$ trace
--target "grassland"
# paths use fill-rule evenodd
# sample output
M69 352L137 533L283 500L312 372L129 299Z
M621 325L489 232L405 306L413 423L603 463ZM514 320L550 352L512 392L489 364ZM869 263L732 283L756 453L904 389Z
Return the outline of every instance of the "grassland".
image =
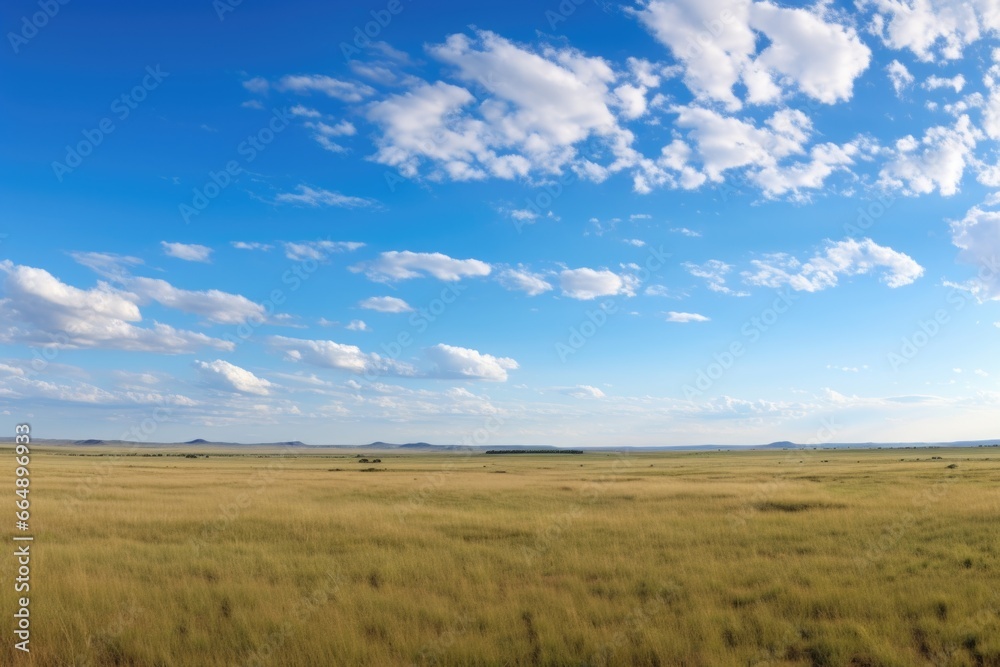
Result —
M39 665L582 665L952 665L1000 665L1000 449L728 452L500 456L445 454L364 453L382 462L362 465L352 454L221 456L121 456L110 450L53 448L33 451L32 653L28 659L12 650L14 558L0 559L3 582L0 663ZM13 463L0 465L0 489L8 489L13 516Z

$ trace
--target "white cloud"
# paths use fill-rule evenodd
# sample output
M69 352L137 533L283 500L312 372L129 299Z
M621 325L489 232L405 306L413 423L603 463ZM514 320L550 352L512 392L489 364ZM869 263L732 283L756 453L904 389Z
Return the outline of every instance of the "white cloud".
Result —
M710 260L700 265L687 262L682 265L691 275L706 280L708 287L711 291L732 296L742 297L750 295L746 292L733 290L726 285L726 275L732 271L732 266L720 260Z
M750 26L756 31L763 32L771 42L760 54L743 78L748 87L751 101L773 101L777 96L770 92L781 85L784 79L792 79L803 94L827 104L851 99L854 80L867 69L872 52L860 41L853 28L833 22L809 9L780 7L769 2L752 2L750 12ZM767 82L758 81L766 76Z
M318 241L298 242L287 242L283 243L286 258L295 261L311 260L321 261L327 258L330 254L344 252L352 252L366 245L362 242L346 242L323 240Z
M809 160L787 165L766 165L749 178L762 188L765 196L773 198L792 193L794 199L808 199L802 190L815 190L822 188L827 178L836 171L847 170L858 150L853 142L841 146L831 143L822 143L812 147L809 154Z
M923 275L924 269L909 256L876 244L870 239L861 240L848 239L835 243L828 240L826 250L803 263L792 257L782 254L772 255L765 259L751 261L757 272L743 272L746 283L775 288L786 285L797 291L815 292L837 285L840 275L850 276L870 273L877 269L882 269L881 281L891 288L896 288L910 284Z
M904 90L913 84L914 77L905 66L897 60L893 60L886 68L890 80L896 93L897 97L901 97Z
M880 182L883 186L897 189L908 195L928 194L937 189L944 196L957 194L966 165L973 160L972 153L981 134L965 114L956 120L954 127L936 126L928 129L920 141L911 136L907 136L897 141L891 159L880 171Z
M347 102L358 102L375 93L373 88L362 83L344 81L323 75L290 75L282 77L277 87L302 94L317 92L324 94L332 98Z
M989 377L989 373L985 371L982 369L976 369L974 372L977 376L984 377L984 378Z
M602 390L596 387L588 385L576 385L578 386L565 388L563 393L576 398L604 398L605 394Z
M404 300L396 297L386 296L380 297L372 297L362 300L358 305L362 308L384 313L397 313L410 312L414 309Z
M877 12L871 23L870 30L881 38L886 45L896 49L908 48L922 61L933 62L939 59L952 60L960 58L964 47L991 33L995 34L1000 28L1000 8L994 0L863 0L863 4L874 6Z
M504 269L498 276L498 280L502 286L509 290L523 291L530 296L536 296L545 292L552 290L553 286L539 274L531 272L523 267Z
M267 80L262 77L254 77L242 83L243 87L249 92L257 94L262 94L267 92L269 88L269 84Z
M232 247L243 250L252 250L269 251L274 248L272 245L258 242L246 242L236 241L231 243Z
M350 321L346 327L347 330L356 331L362 332L369 331L369 327L367 325L363 320L359 320L355 319Z
M121 284L129 299L139 304L155 301L165 306L204 317L209 321L222 324L239 324L254 318L262 323L266 319L264 307L240 295L228 293L217 290L194 291L177 288L165 280L131 276L125 266L141 263L134 258L98 253L72 253L73 259L101 275Z
M212 249L206 246L194 244L173 243L162 241L161 245L165 254L172 257L188 261L201 262L209 262Z
M195 366L198 370L204 382L212 387L226 391L265 396L269 394L272 383L255 375L249 371L225 361L217 359L211 362L195 361Z
M333 137L352 136L356 134L356 129L353 124L345 120L333 125L322 122L306 122L304 126L314 130L313 137L323 148L331 152L338 153L346 152L347 149L334 141Z
M101 281L95 289L83 290L63 283L43 269L16 265L0 262L0 269L7 273L4 285L4 298L0 302L0 340L15 340L37 345L53 345L72 348L101 348L174 354L191 352L204 347L226 350L234 349L233 343L154 322L152 328L143 328L130 323L142 320L135 294L116 290Z
M92 270L99 275L108 279L120 281L129 276L127 267L140 265L144 262L139 258L108 253L92 252L70 252L71 257L78 263Z
M646 242L640 239L623 239L623 243L636 247L644 247L646 244Z
M128 290L137 296L139 303L155 301L165 306L201 316L214 323L227 324L239 324L254 318L263 322L266 318L264 307L240 295L223 292L218 290L192 291L178 288L163 280L139 277L129 279L126 283Z
M477 259L455 259L441 253L420 253L409 251L390 251L382 253L376 260L353 265L350 270L354 272L364 272L372 281L383 282L416 278L426 274L443 281L457 281L464 277L473 277L488 276L491 271L490 265Z
M198 315L218 324L239 324L252 320L263 322L266 318L264 307L241 295L215 290L196 291L180 289L163 280L152 278L132 278L126 283L129 290L139 297L139 303L155 301L167 307Z
M673 228L669 230L673 233L676 233L685 236L693 238L698 238L702 236L702 233L683 227L678 228Z
M429 54L454 68L455 76L464 83L484 91L482 102L473 108L474 98L467 88L444 82L422 83L370 106L367 117L383 129L374 160L396 167L408 178L418 175L421 162L429 162L431 179L472 180L491 176L504 179L524 177L533 171L557 175L570 166L583 178L600 181L610 173L631 165L637 157L630 147L633 135L620 127L612 108L624 105L627 113L637 112L636 91L620 87L616 93L612 88L619 76L602 58L587 57L575 49L546 47L536 51L515 44L491 32L478 31L475 40L461 34L451 35L444 43L428 47ZM593 155L579 155L578 145L596 138ZM615 159L610 165L602 166L593 161L609 151Z
M923 83L923 87L928 90L935 90L941 88L952 88L955 93L960 93L966 82L963 75L958 74L950 78L945 78L932 75Z
M684 106L672 108L678 115L676 126L687 130L690 145L679 139L664 148L662 157L656 163L658 169L679 173L681 188L697 188L707 180L722 183L728 170L748 168L750 181L759 184L768 196L776 196L806 188L812 189L821 187L828 176L852 163L852 156L857 150L853 143L840 146L828 143L815 146L808 153L808 161L782 165L780 161L793 156L807 154L805 146L813 130L811 120L800 111L791 109L779 110L765 120L763 127L701 107Z
M567 269L560 272L560 286L564 295L579 300L590 300L603 296L612 296L619 295L634 296L638 281L634 276L617 274L609 270L597 270L589 268Z
M511 211L510 212L510 217L515 220L523 222L533 222L539 217L538 213L530 209L516 209Z
M305 185L299 185L296 193L279 193L274 200L279 203L286 203L303 205L312 207L325 206L330 206L346 208L355 208L372 206L375 202L369 199L345 195L340 193L323 189L314 189Z
M319 118L323 115L317 110L300 105L295 105L290 110L291 115L300 117L311 118Z
M663 285L657 284L648 286L644 291L644 294L648 296L674 298L680 298L688 296L685 292L675 292Z
M435 375L445 378L453 378L495 381L502 382L508 379L508 371L518 369L518 364L514 359L498 357L478 352L477 350L443 344L439 344L425 350L426 357L435 365Z
M195 401L183 395L158 393L144 388L119 391L111 391L83 382L74 382L70 384L62 384L56 381L36 379L17 374L4 377L0 376L0 396L6 399L21 400L41 399L86 406L120 406L124 407L147 406L159 406L190 407L198 405Z
M667 322L680 323L705 322L710 321L710 319L702 314L671 311L666 313Z
M394 375L413 376L415 372L412 366L383 357L375 353L364 353L357 346L341 344L330 340L318 340L298 339L272 335L268 340L269 345L274 349L283 351L286 359L293 362L298 362L320 367L343 370L358 374L373 373L379 375Z
M811 9L780 7L769 2L753 2L747 0L650 0L634 12L659 41L669 48L684 69L684 82L700 101L722 102L730 111L742 108L742 102L733 91L735 85L744 83L748 101L755 103L775 103L793 89L822 102L830 104L851 98L854 80L868 67L871 52L859 39L852 28L837 23L833 16L822 16L823 4ZM765 34L767 46L758 54L756 33Z
M960 286L968 290L979 300L1000 300L1000 211L989 211L976 206L968 211L963 219L951 222L952 243L960 249L959 258L962 262L975 266L977 270L976 278Z

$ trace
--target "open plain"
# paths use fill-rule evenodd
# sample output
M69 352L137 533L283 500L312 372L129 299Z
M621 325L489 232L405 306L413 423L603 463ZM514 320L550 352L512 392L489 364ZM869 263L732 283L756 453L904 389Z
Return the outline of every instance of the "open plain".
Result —
M32 452L32 650L28 664L39 665L623 665L788 665L949 666L1000 665L1000 450L995 448L828 451L813 449L751 451L496 455L453 453L172 448L35 447ZM3 617L9 627L14 610L9 563L4 568ZM15 664L12 640L0 647L0 664ZM12 465L0 466L0 488L13 488Z

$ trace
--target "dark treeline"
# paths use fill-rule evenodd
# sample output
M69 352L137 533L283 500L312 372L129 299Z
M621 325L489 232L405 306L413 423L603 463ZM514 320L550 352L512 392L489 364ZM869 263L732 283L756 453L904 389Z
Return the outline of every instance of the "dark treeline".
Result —
M519 450L488 450L484 453L488 455L511 454L583 454L583 450L567 450L563 449L553 450L546 449L540 450L523 449Z

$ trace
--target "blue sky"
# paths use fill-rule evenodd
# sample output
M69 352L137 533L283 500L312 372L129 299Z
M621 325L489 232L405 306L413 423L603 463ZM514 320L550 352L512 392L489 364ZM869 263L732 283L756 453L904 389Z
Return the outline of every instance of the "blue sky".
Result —
M0 429L30 420L38 437L261 441L294 440L323 444L424 440L441 443L603 445L979 439L996 437L1000 328L1000 164L1000 9L992 2L776 4L750 0L524 3L238 3L59 3L54 0L4 5L2 188L6 210L0 236Z

